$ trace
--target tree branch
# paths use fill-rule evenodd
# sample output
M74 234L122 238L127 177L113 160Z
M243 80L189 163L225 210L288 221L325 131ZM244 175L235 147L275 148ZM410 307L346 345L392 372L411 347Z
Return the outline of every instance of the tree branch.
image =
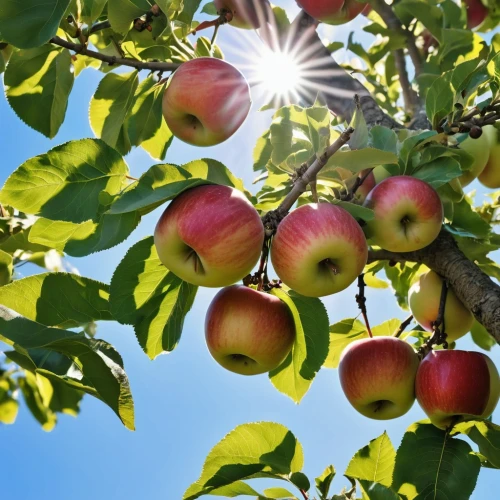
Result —
M379 124L392 128L403 128L400 124L381 109L362 83L347 73L333 58L328 50L321 41L316 31L317 25L316 21L302 10L290 27L289 33L281 42L285 47L290 46L296 51L305 67L305 89L301 95L301 99L311 105L319 92L323 95L327 105L334 113L349 122L355 110L354 95L359 95L361 107L366 121L369 125Z
M107 63L111 65L121 65L131 67L139 70L162 71L174 71L181 65L177 63L151 62L146 62L138 61L134 59L111 56L87 49L84 45L72 43L57 36L51 39L50 43L72 50L78 54L83 54L93 58Z
M369 253L368 263L383 260L387 260L394 263L407 261L421 263L425 265L443 277L448 283L462 302L473 314L476 318L496 340L500 345L500 287L476 265L472 262L462 253L452 235L447 230L443 229L437 239L430 245L418 251L406 253L393 253L385 250L373 251Z

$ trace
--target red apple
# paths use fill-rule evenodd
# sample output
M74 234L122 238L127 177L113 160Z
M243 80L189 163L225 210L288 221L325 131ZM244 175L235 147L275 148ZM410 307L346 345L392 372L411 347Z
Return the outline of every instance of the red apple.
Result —
M346 23L353 19L365 9L367 4L359 2L355 0L297 0L297 2L302 9L313 18L324 23L336 25Z
M264 373L278 367L285 359L291 350L295 337L295 328L292 315L287 306L275 296L243 286L232 286L223 289L215 296L208 310L205 325L205 332L208 349L214 358L220 365L229 370L244 375L254 375Z
M443 281L437 273L430 271L419 276L418 281L412 285L409 291L408 300L411 311L416 321L424 328L429 331L432 331L432 324L438 317ZM444 324L448 342L455 341L469 332L475 319L472 314L458 298L452 288L448 288L445 305Z
M364 234L356 220L346 211L338 206L327 203L302 205L287 215L279 225L271 246L271 258L274 269L283 283L304 296L317 297L333 294L345 289L353 282L362 271L367 261L368 250Z
M212 185L203 185L186 191L178 196L166 209L157 224L154 237L157 251L161 262L178 277L192 284L209 287L220 287L232 284L249 274L259 259L264 239L264 228L258 213L248 200L240 191L226 186Z
M488 10L480 0L464 0L466 6L467 12L467 25L468 29L472 29L480 25L488 15Z
M419 361L418 357L413 348L407 343L398 338L392 337L374 337L374 338L355 340L342 353L339 365L339 374L341 386L349 402L358 412L367 417L379 420L385 420L395 418L405 414L412 406L415 399L414 385Z
M455 423L464 417L478 417L485 418L491 415L497 404L500 394L500 381L498 372L494 364L489 357L481 353L456 350L442 350L430 352L421 363L416 376L416 397L420 405L435 426L444 429Z
M221 13L223 9L231 12L233 16L230 25L238 28L247 29L257 29L266 21L268 10L270 7L268 0L214 0L214 4L219 14Z
M249 86L243 75L232 65L220 59L203 57L191 60L182 64L171 77L163 98L163 115L168 126L174 135L185 142L197 146L212 146L223 142L233 135L246 119L251 105L251 100Z
M483 128L483 135L487 137L489 148L488 160L484 169L479 176L478 179L483 185L489 188L494 189L500 188L500 130L492 126L487 126Z
M374 243L384 249L395 252L408 252L418 250L430 244L439 234L443 219L443 207L438 194L430 185L419 179L408 176L394 176L384 180L371 191L365 201L365 206L373 209L375 214L374 219L368 222L366 226L368 235Z

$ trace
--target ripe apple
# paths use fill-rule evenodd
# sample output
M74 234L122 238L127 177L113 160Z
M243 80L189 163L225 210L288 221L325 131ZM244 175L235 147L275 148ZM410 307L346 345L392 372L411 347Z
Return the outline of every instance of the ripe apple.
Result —
M282 220L273 239L271 250L271 260L275 271L285 284L303 296L318 297L336 293L348 287L362 271L367 261L368 249L364 234L356 220L346 211L338 206L326 203L304 205L294 210Z
M438 318L440 300L442 289L443 281L439 275L432 270L419 276L418 281L412 285L409 291L408 300L411 311L416 321L424 328L428 331L432 331L432 323ZM472 314L457 297L452 288L448 288L445 306L444 323L445 331L449 342L455 341L469 332L475 319Z
M315 19L321 22L334 25L344 24L355 18L359 14L366 8L367 3L362 3L355 0L297 0L298 5L308 14Z
M162 215L156 227L154 239L160 260L169 270L182 279L195 285L210 287L220 287L232 284L246 276L259 260L264 238L264 230L262 222L256 210L240 191L226 186L212 185L202 185L181 193L167 208Z
M483 135L487 136L489 143L489 157L484 169L478 178L483 185L489 188L496 189L500 187L500 130L492 126L487 126L483 128Z
M292 315L287 306L278 298L272 295L243 286L236 285L222 289L214 298L208 310L205 325L206 342L210 353L219 364L230 371L244 375L254 375L264 373L278 367L285 359L291 350L295 337L295 328Z
M339 365L339 374L341 386L349 402L358 412L367 417L379 420L385 420L394 418L404 415L412 406L415 399L414 385L419 361L418 357L414 350L409 344L398 338L392 337L374 337L374 338L355 340L342 353Z
M197 146L212 146L223 142L233 135L246 119L251 105L251 100L249 86L243 75L232 65L220 59L204 57L191 60L182 64L175 72L171 78L163 96L163 115L169 128L176 137L187 143Z
M486 418L491 415L497 404L500 396L500 380L498 372L494 364L490 358L482 353L456 350L441 350L430 352L421 363L417 372L415 388L418 402L433 424L438 428L445 429L464 417L477 417Z
M213 0L219 15L223 9L232 12L233 16L230 25L238 28L247 29L258 29L265 20L266 19L269 6L268 0Z
M489 156L490 144L488 135L483 129L483 132L479 138L475 139L469 137L460 144L460 149L462 149L474 157L474 162L470 170L461 175L459 180L463 188L469 184L482 173L486 166Z
M488 10L480 0L465 0L465 4L467 9L467 25L468 29L472 29L480 25L488 15Z
M408 176L394 176L381 181L369 194L364 205L374 210L375 215L373 220L368 222L366 226L368 235L374 243L384 249L395 252L408 252L418 250L430 244L439 234L443 219L443 207L438 194L430 185L419 179Z

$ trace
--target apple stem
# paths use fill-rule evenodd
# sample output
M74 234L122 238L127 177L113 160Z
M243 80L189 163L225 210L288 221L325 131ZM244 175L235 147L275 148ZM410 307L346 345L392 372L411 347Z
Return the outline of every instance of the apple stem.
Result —
M397 330L393 335L394 337L399 338L401 334L402 334L412 321L413 319L413 315L410 315L407 319L402 322L400 326Z
M443 282L441 291L439 309L437 318L432 324L433 334L425 344L419 349L418 353L422 360L432 349L434 345L442 345L446 349L448 348L447 335L445 329L445 308L449 285L447 281L442 278Z
M373 335L370 326L368 318L366 304L365 289L366 285L364 281L364 272L358 276L358 283L359 293L355 297L357 303L362 315L370 338L373 338Z
M367 169L366 173L362 176L361 177L358 175L352 188L347 194L346 199L348 201L353 199L358 189L362 186L364 182L372 172L375 168L369 168L371 169Z

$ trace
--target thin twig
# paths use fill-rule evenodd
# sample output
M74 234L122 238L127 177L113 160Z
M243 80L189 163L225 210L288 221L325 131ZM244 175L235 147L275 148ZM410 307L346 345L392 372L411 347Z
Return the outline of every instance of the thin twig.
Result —
M399 338L412 321L413 319L413 315L410 315L407 319L402 322L400 326L397 330L393 335L394 337Z
M99 31L107 29L111 27L110 21L109 20L106 20L99 22L92 25L89 31L89 35Z
M144 62L129 58L111 56L107 55L87 49L82 45L73 43L56 36L51 39L50 43L72 50L78 54L82 53L90 57L107 63L111 65L120 65L132 67L138 70L163 71L174 71L181 65L177 63L151 62Z
M363 317L368 333L371 339L373 337L368 318L366 304L365 289L366 285L364 281L364 274L360 274L358 277L358 285L359 293L355 297L359 308Z

